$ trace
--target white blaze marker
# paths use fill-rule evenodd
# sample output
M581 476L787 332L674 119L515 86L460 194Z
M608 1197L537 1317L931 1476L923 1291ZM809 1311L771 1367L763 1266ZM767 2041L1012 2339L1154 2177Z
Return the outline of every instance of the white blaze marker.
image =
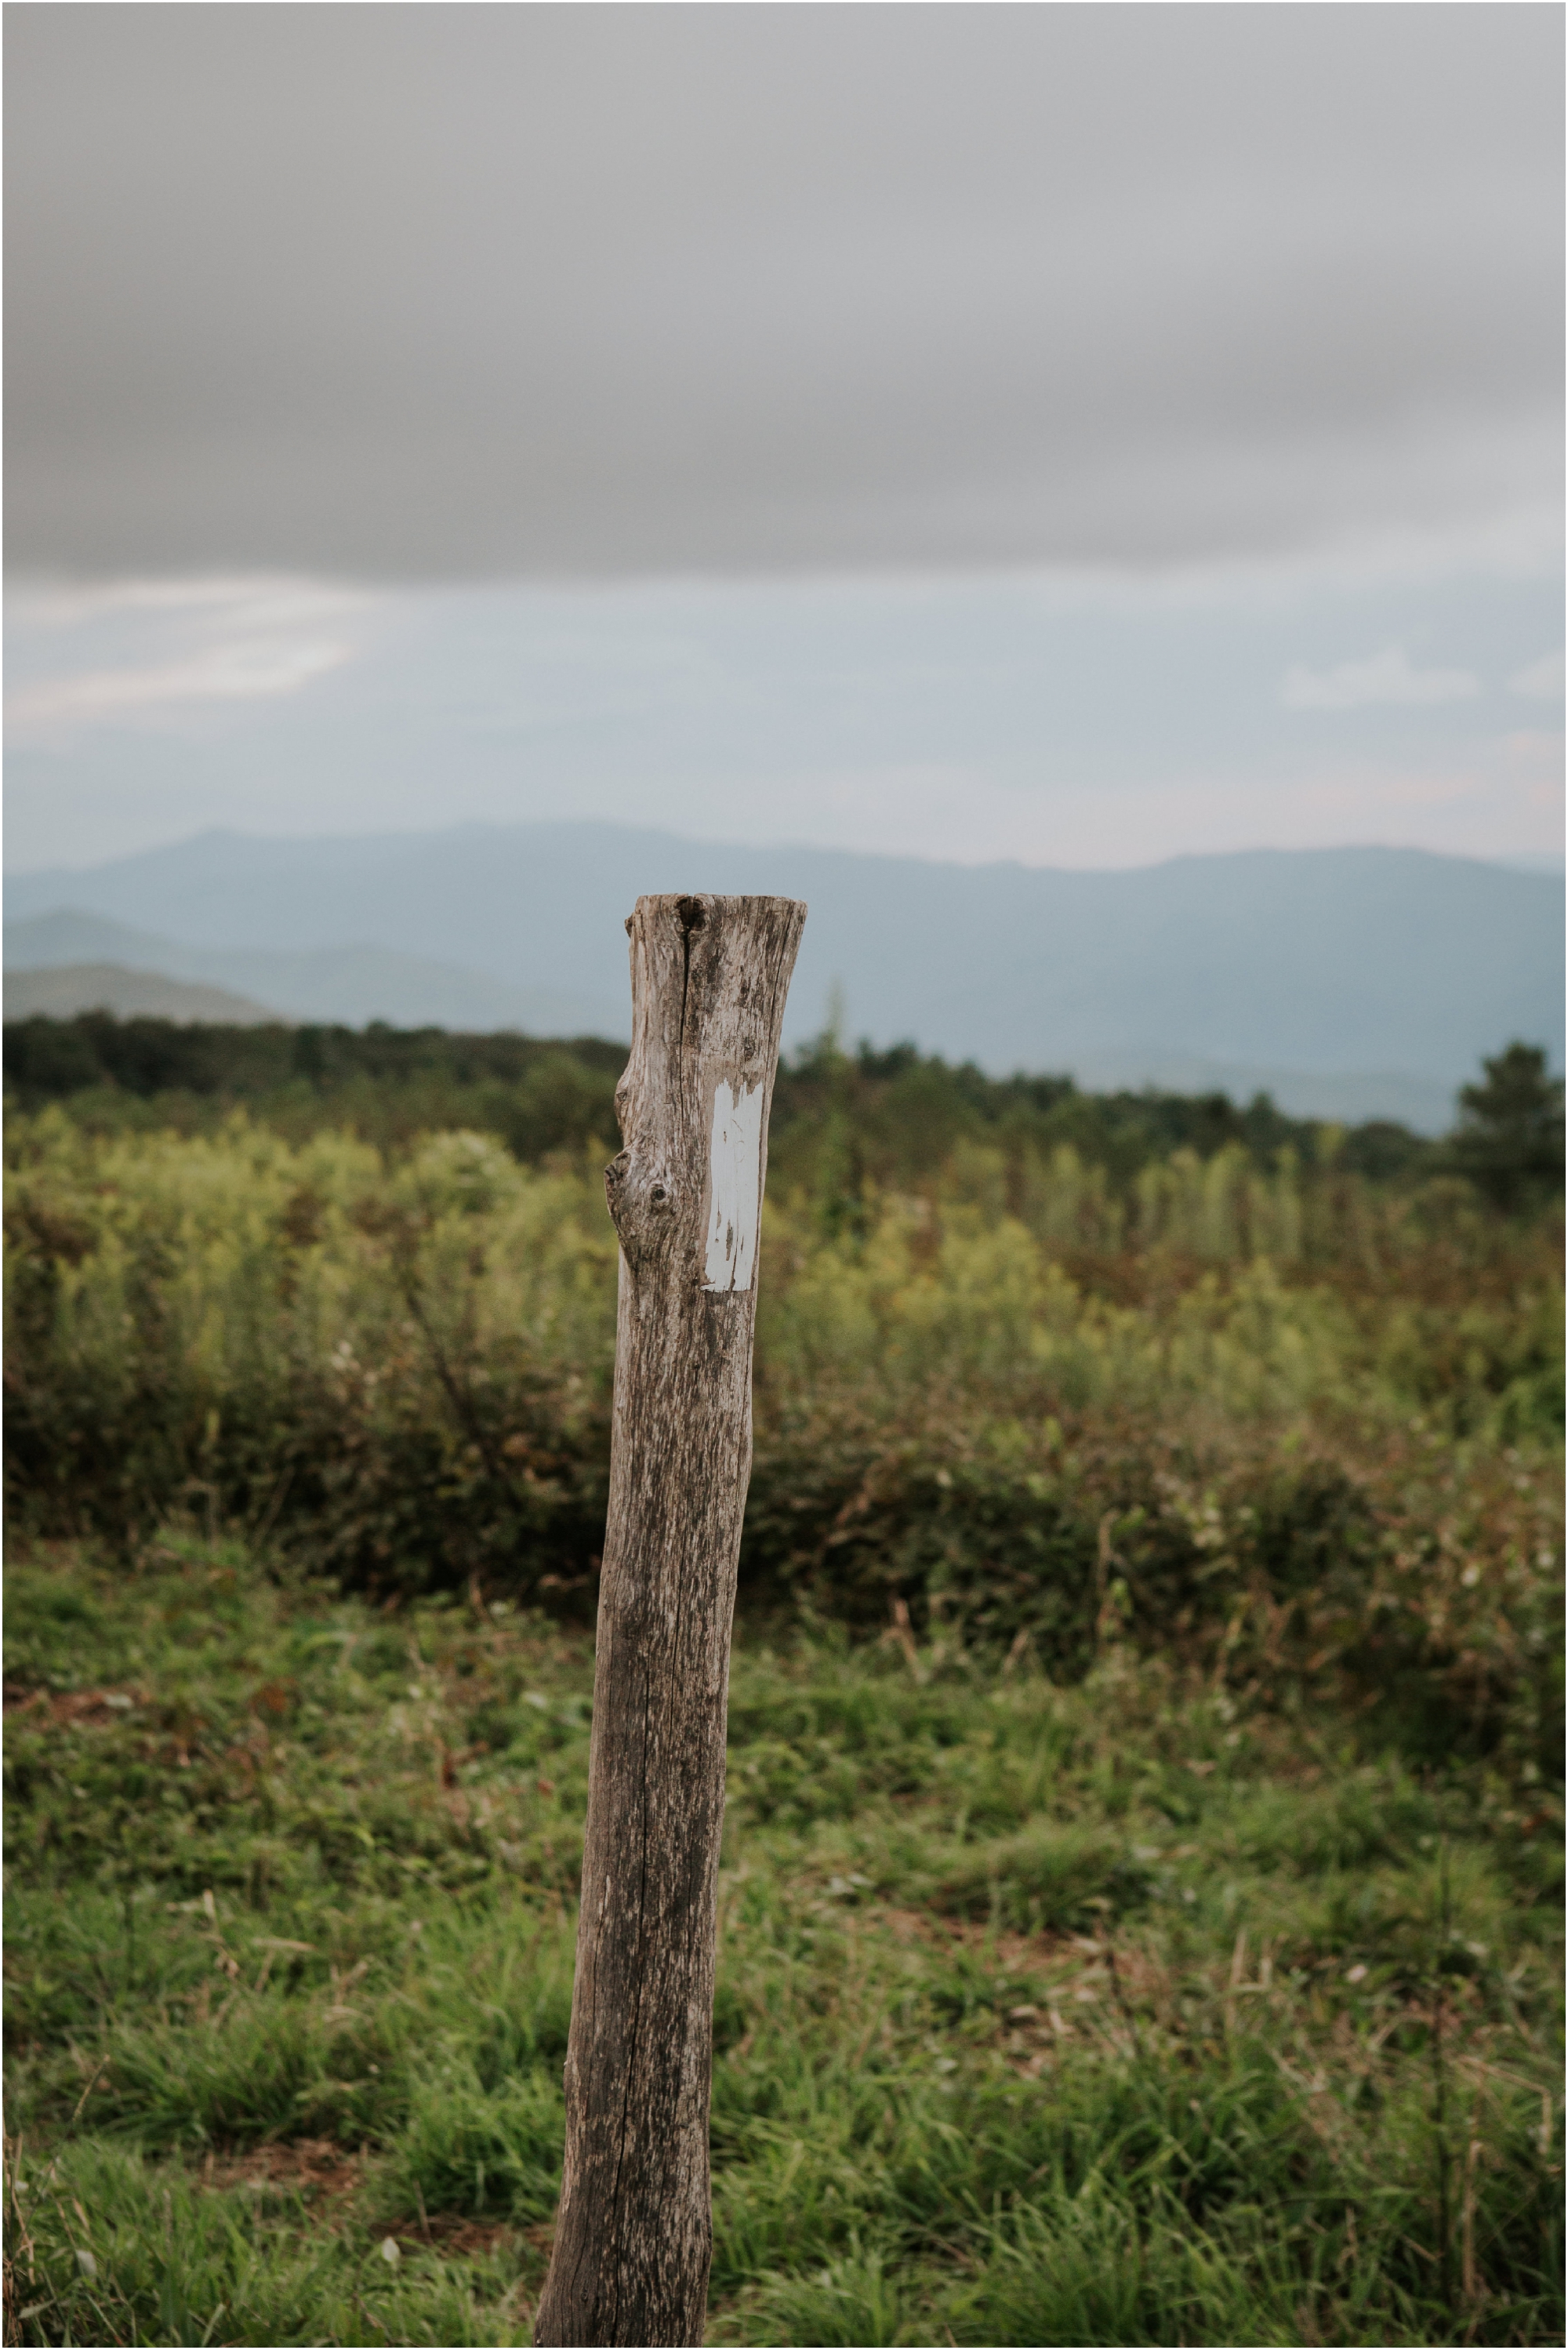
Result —
M747 1292L753 1286L760 1207L760 1151L763 1095L762 1087L742 1088L736 1100L727 1081L721 1080L716 1088L711 1142L710 1176L711 1202L708 1221L704 1289L712 1292Z

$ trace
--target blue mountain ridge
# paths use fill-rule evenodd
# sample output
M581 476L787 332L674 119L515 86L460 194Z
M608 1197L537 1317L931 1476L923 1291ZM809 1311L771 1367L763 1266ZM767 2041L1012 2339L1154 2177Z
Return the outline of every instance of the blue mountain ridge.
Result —
M1563 891L1560 880L1476 861L1409 849L1248 850L1114 872L979 866L784 846L769 849L581 822L346 837L265 839L213 831L87 870L33 872L7 883L12 922L67 908L151 931L184 948L218 951L234 985L242 950L254 993L257 954L319 957L351 941L604 1013L593 1024L624 1035L628 1003L622 921L636 896L663 890L774 893L806 899L811 910L790 1005L785 1042L797 1042L824 1024L831 991L841 990L850 1034L885 1044L900 1038L993 1069L1072 1069L1085 1083L1174 1082L1164 1071L1229 1071L1231 1088L1272 1080L1349 1087L1355 1103L1317 1114L1387 1115L1444 1124L1453 1092L1481 1058L1516 1035L1543 1045L1560 1066L1563 1048ZM213 952L201 955L203 977L223 981Z

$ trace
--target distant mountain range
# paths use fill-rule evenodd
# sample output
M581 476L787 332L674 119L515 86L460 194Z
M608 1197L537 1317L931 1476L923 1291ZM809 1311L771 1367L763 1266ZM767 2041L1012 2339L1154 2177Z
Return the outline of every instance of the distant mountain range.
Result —
M1455 1088L1515 1035L1563 1055L1563 891L1557 879L1411 850L1255 851L1110 873L943 865L811 848L748 849L601 825L568 823L357 838L271 840L218 832L95 868L20 875L7 884L6 968L112 962L230 990L294 1016L626 1035L628 1023L623 919L639 893L662 889L766 892L805 898L811 909L785 1029L786 1044L822 1028L835 986L842 991L849 1034L975 1059L990 1070L1071 1070L1082 1083L1270 1091L1301 1115L1397 1118L1431 1131L1449 1124Z

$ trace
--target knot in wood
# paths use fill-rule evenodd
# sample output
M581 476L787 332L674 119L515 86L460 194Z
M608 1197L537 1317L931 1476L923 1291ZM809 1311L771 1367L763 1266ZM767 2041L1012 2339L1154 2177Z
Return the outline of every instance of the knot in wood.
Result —
M605 1176L607 1206L628 1262L635 1265L667 1250L674 1232L678 1203L678 1190L672 1173L661 1160L623 1149L607 1167Z

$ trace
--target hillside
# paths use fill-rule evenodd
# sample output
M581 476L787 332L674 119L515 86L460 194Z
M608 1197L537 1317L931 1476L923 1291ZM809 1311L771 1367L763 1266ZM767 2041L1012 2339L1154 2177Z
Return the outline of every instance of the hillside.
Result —
M1563 897L1552 879L1412 850L1256 851L1111 873L945 865L806 848L748 849L598 825L564 824L349 839L264 840L217 832L90 870L26 874L9 883L8 960L38 951L15 926L67 906L180 941L178 976L202 977L315 1017L388 1017L625 1033L624 913L639 892L666 889L774 892L805 898L811 908L785 1034L794 1043L822 1027L834 985L842 987L848 1031L885 1044L899 1039L990 1068L1069 1069L1084 1085L1205 1084L1243 1093L1266 1084L1299 1115L1394 1115L1435 1130L1477 1058L1520 1035L1563 1055ZM348 939L400 959L358 990L352 1013L306 993L304 965L289 1002L267 957L338 955ZM536 991L568 1002L578 1017L454 1014L415 986L409 959L443 965L443 986Z
M579 1034L618 1025L609 1006L543 988L520 987L483 973L369 943L294 951L265 948L192 945L79 910L66 909L6 923L5 936L7 973L41 972L91 962L140 973L170 974L202 988L265 998L275 1016L361 1025L371 1020L463 1029L515 1028L536 1034ZM56 1006L14 999L11 1017ZM223 1019L236 1016L215 1010L204 1014L171 1012L168 1016ZM151 1011L151 1003L115 1003L117 1011Z
M113 962L82 962L36 970L7 970L5 974L5 1008L7 1020L16 1021L38 1016L65 1021L87 1011L108 1010L122 1018L151 1017L181 1022L248 1025L268 1022L275 1015L267 1008L222 989L170 979L154 971L132 970Z

